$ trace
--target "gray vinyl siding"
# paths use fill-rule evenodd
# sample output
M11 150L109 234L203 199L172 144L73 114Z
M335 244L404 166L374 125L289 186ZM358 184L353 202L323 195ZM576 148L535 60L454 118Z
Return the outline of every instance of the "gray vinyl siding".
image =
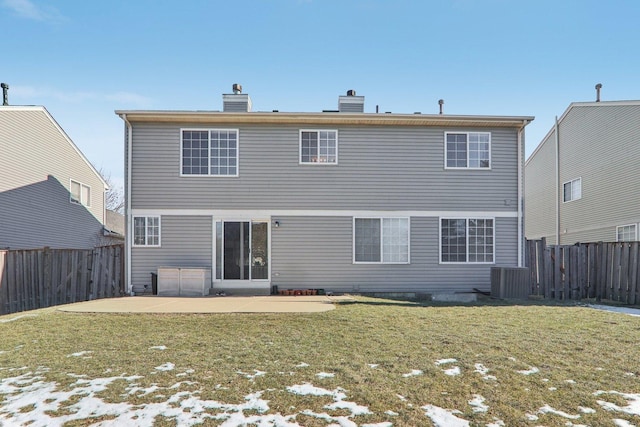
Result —
M174 125L136 124L133 133L133 164L131 204L133 209L277 209L458 210L484 210L514 212L517 205L517 137L515 129L479 129L396 127L338 127L338 165L299 165L299 126L239 126L239 133L239 177L180 176L180 128L202 128L194 124ZM492 135L492 170L444 170L444 134L445 130L490 131Z
M555 132L551 132L539 148L528 161L525 167L525 235L527 239L538 239L545 237L549 244L555 244L556 230L556 184L555 179L556 175L555 154Z
M562 204L560 226L561 232L566 234L561 240L565 243L584 241L588 237L597 241L615 241L615 226L640 222L640 199L639 195L640 170L640 105L630 106L612 106L604 105L600 107L573 107L570 113L563 120L560 130L560 183L581 177L582 181L582 199Z
M187 267L212 268L212 218L204 216L161 216L161 247L132 247L132 283L134 292L143 292L145 284L151 291L151 273L157 273L157 267Z
M16 249L49 246L53 248L89 248L106 242L102 236L102 225L104 221L104 184L94 171L54 123L44 108L26 108L0 107L0 248L7 247ZM89 208L70 202L69 188L71 179L90 187L91 201Z
M517 218L496 218L496 260L495 264L448 265L439 263L439 217L411 217L410 264L353 264L353 217L278 217L280 227L271 229L271 249L272 275L271 284L284 288L320 288L335 292L447 292L470 291L474 288L490 290L490 267L497 265L513 266L517 264ZM142 292L151 287L151 273L156 273L158 267L168 266L212 268L212 251L213 245L212 218L207 216L162 216L161 248L132 247L132 282L134 292Z
M559 184L560 214L560 243L565 244L595 241L616 241L616 226L640 223L640 199L637 195L640 174L640 104L603 103L570 106L559 124L560 168ZM554 191L552 196L555 201L555 186L552 191L546 184L551 174L542 164L554 163L553 153L549 152L540 158L540 151L526 166L527 186L526 193L526 235L530 238L539 236L555 226L554 214L544 215L540 212L532 215L532 207L545 211L548 207L545 197L544 207L539 205L541 199L531 197L532 186L539 186L534 191L542 193ZM563 183L581 177L582 199L563 203ZM535 215L536 228L529 228Z
M322 288L337 292L447 292L470 291L474 288L486 290L490 289L490 268L495 265L507 265L512 266L517 264L517 220L513 218L496 218L496 264L447 265L439 263L439 217L412 217L410 221L410 264L353 264L353 217L281 217L281 227L272 230L272 284L284 288L298 288L303 287Z

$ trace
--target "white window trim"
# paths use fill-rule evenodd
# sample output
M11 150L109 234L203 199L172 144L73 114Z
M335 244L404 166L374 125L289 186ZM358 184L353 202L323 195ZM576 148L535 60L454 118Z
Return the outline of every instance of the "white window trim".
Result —
M445 131L444 134L444 169L447 170L483 170L481 171L491 170L493 165L492 158L492 136L491 132L475 131ZM448 161L447 152L447 134L467 134L467 165L470 165L469 134L489 134L489 147L488 151L489 161L489 167L451 167L447 166Z
M470 217L452 216L444 216L438 218L439 236L438 242L439 254L439 264L444 265L492 265L496 264L496 240L495 236L496 232L496 222L495 217L469 216ZM492 252L493 262L473 262L467 261L463 262L448 262L442 261L442 219L466 220L466 255L468 260L469 256L469 220L475 219L476 220L486 220L488 219L493 220L493 254Z
M562 186L562 195L563 203L571 203L569 202L580 200L582 197L582 186L581 177L579 177L574 179L564 182ZM574 182L580 182L580 192L579 197L569 200L565 200L565 198L564 191L565 185L570 183L572 188L572 197L573 195L573 188Z
M145 248L157 248L161 247L162 238L161 235L162 232L161 215L134 215L130 218L132 218L131 231L132 229L131 238L131 243L132 247ZM135 244L135 219L140 217L149 218L158 218L158 245L142 244ZM146 220L145 223L145 241L148 241L149 236L147 235L146 228Z
M300 129L299 132L299 165L303 165L328 166L338 165L339 159L339 137L337 129ZM302 162L302 132L315 132L317 133L322 132L335 132L336 140L336 160L334 163L326 162ZM319 134L318 136L318 145L319 143ZM318 147L318 153L319 151L319 145Z
M630 223L632 224L628 224L617 226L616 227L616 242L623 242L618 239L619 233L619 229L625 227L629 227L634 226L635 228L635 235L633 239L630 241L637 241L638 239L638 224L634 223Z
M75 204L82 205L88 208L92 207L91 206L91 197L92 191L91 186L85 184L79 181L73 180L75 179L70 179L69 187L70 199L70 203ZM71 188L72 183L76 183L76 184L80 185L80 200L78 201L74 200L72 195ZM85 203L82 199L83 195L82 191L83 187L88 188L89 192L89 199L88 203Z
M179 151L179 177L196 178L232 178L239 177L240 161L240 133L238 128L180 128L180 133L179 137L180 141ZM208 171L209 173L205 174L183 174L183 131L205 131L209 132L209 146L208 148L209 162L211 157L210 148L210 131L236 131L236 175L219 175L211 174L210 172L211 168L209 163Z
M411 221L410 217L386 216L352 216L352 264L363 265L378 265L382 264L389 265L407 265L411 264ZM383 245L383 219L406 219L408 223L407 232L407 240L408 244L407 253L407 262L384 262ZM373 261L356 261L355 223L357 219L380 219L380 261L377 262Z

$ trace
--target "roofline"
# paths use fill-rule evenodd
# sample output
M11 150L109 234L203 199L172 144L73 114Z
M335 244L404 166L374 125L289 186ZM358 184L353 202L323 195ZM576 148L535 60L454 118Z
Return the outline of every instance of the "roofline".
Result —
M109 189L109 186L101 175L66 133L44 106L16 106L11 105L7 106L0 106L0 109L4 110L21 111L42 111L45 115L63 136L65 139L80 156L81 158L90 168L103 184L105 190Z
M419 126L429 125L458 126L460 121L468 126L491 127L523 127L533 120L534 116L485 116L451 115L404 114L372 113L337 113L333 112L313 113L257 112L241 112L243 113L212 111L180 111L116 110L115 113L121 117L125 116L129 122L152 122L159 123L184 122L214 124L229 123L264 124L294 124L301 125L305 124L324 125L378 125Z
M594 101L590 102L572 102L558 119L558 125L560 125L565 118L574 107L605 107L628 106L640 106L640 100L621 100L619 101L602 101L598 102ZM555 122L546 134L542 139L526 161L525 162L525 166L530 162L548 139L555 129Z

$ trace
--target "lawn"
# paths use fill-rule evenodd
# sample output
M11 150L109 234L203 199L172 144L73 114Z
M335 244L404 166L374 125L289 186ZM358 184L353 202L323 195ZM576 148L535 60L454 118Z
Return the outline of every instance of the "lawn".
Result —
M446 306L358 297L354 303L340 304L332 311L314 314L131 315L65 313L50 309L0 316L0 425L62 426L109 425L137 425L326 426L640 426L640 317L582 307L535 304L509 305L488 302L470 305Z

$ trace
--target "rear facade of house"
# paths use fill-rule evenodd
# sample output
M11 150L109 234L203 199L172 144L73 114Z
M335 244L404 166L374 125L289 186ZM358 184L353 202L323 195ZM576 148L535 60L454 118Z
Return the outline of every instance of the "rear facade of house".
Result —
M322 289L328 292L463 292L490 288L490 266L519 266L522 258L522 190L524 127L533 117L468 116L364 113L364 98L351 92L339 98L339 110L313 113L251 112L251 101L245 93L223 95L223 112L183 111L116 111L125 122L127 227L127 269L130 291L138 293L150 290L152 273L157 274L160 293L187 294L185 282L204 280L202 294L241 292L268 293L274 289Z
M548 244L573 244L579 242L590 242L635 241L639 239L638 230L640 226L640 200L637 187L640 177L640 101L573 102L542 141L526 163L525 170L526 191L525 196L525 232L528 239L546 238Z
M104 235L105 210L104 203L107 185L100 175L44 107L40 106L22 106L2 105L0 109L0 249L29 249L46 247L84 249L111 242Z

